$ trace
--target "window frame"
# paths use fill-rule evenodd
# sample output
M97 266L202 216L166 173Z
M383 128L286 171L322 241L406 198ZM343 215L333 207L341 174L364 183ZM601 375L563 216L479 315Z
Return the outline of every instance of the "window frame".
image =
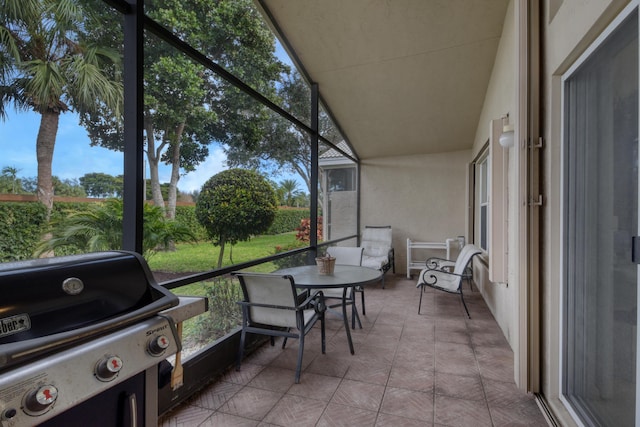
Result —
M477 246L487 255L490 253L490 200L489 192L491 180L491 166L488 143L480 152L476 159L473 161L474 171L474 204L473 208L474 216L474 234L473 239Z

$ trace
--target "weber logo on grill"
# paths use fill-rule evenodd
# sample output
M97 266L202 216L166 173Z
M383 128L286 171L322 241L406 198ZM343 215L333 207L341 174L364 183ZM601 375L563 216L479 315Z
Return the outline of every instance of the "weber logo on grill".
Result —
M0 319L0 338L31 329L31 324L29 316L25 314L18 315Z

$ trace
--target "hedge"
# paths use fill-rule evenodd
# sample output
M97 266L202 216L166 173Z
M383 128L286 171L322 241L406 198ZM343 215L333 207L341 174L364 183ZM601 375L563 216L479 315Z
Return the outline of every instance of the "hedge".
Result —
M40 239L46 224L46 209L44 205L40 203L10 203L0 203L0 262L7 262L27 259L31 259L34 248Z
M197 240L202 241L208 240L208 238L206 230L198 221L195 214L195 204L190 206L176 206L176 221L180 222L186 225L194 234Z
M273 235L294 231L299 226L302 219L309 217L309 209L285 208L279 208L277 212L273 223L264 234ZM177 206L176 211L176 220L186 224L195 233L197 240L209 240L206 231L199 223L195 215L195 206Z
M265 234L271 234L271 235L294 231L298 226L299 228L302 219L309 218L309 209L287 208L279 208L273 223Z
M46 212L44 205L36 202L0 202L0 262L8 262L33 258L33 251L42 236L47 231ZM279 208L274 221L266 234L277 234L294 231L300 224L301 219L309 217L309 209ZM206 231L198 222L195 216L195 206L176 206L176 220L185 224L193 231L198 240L207 240ZM88 209L90 203L76 202L55 202L51 217L56 220L71 213Z

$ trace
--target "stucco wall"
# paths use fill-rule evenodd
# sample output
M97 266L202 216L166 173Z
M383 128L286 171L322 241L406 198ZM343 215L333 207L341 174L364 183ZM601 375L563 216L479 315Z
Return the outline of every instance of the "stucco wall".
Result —
M472 152L474 157L478 154L489 139L491 121L499 119L507 113L511 124L516 124L517 115L516 104L516 69L517 63L514 5L511 1L505 16L502 35L477 128ZM513 267L515 263L512 255L513 251L509 249L516 247L515 238L517 234L512 225L508 232L509 276L508 284L491 283L488 278L487 264L476 263L474 277L481 292L488 306L514 351L518 351L517 340L517 295L519 284L514 280ZM515 199L515 186L509 184L514 183L514 165L515 157L512 149L507 150L507 168L504 172L508 183L508 194L502 195L507 199L509 224L516 224L512 201ZM497 143L494 149L503 149ZM492 256L490 247L488 256Z
M455 152L418 156L407 156L361 161L361 226L370 225L391 225L393 229L393 241L395 252L397 274L406 274L406 238L421 241L439 241L444 242L446 238L464 234L465 226L465 210L466 170L470 155L469 150Z

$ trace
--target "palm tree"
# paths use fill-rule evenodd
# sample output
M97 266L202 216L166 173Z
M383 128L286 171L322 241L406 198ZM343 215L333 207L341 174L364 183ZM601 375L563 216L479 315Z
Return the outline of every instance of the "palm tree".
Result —
M87 211L73 212L56 221L52 221L52 238L41 242L36 251L36 256L58 249L63 249L69 252L82 253L121 249L122 239L123 204L121 199L110 199L102 203L91 205ZM162 208L145 203L143 213L143 255L148 259L158 248L165 247L173 241L195 241L195 237L188 227L182 223L172 220L165 219Z
M298 185L299 187L298 181L291 179L287 179L280 182L280 189L283 191L285 200L284 200L287 206L292 206L294 198L299 194Z
M7 107L12 104L19 111L31 110L40 114L41 118L36 143L37 165L37 198L46 206L49 215L53 205L52 161L60 114L67 112L74 108L79 111L92 111L102 106L120 114L123 94L122 85L111 76L119 75L116 68L120 57L112 50L91 45L83 40L83 28L91 28L90 15L80 6L80 0L4 0L0 9L0 118L6 119Z
M10 179L11 183L11 193L15 194L17 192L17 188L16 187L18 179L17 178L17 174L20 170L14 167L7 166L2 169L2 176L4 176Z

